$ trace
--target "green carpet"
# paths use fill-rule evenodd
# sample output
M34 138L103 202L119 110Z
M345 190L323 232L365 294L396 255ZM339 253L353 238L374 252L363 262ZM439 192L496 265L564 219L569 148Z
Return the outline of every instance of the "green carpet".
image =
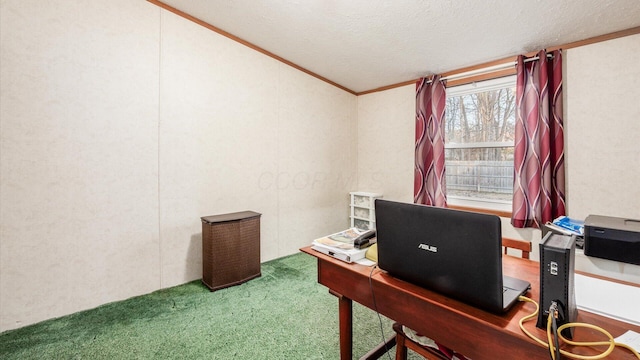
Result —
M337 299L328 293L327 289L317 283L316 258L300 253L261 264L262 276L243 284L211 293L199 280L182 285L47 321L0 334L0 358L9 359L339 359L339 352ZM382 340L379 318L376 313L354 302L354 359L365 354ZM382 318L385 337L392 336L391 320ZM394 350L388 354L394 356Z

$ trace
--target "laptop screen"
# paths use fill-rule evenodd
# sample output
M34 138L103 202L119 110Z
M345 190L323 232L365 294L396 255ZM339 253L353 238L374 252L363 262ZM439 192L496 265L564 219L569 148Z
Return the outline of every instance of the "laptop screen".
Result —
M499 216L408 203L404 203L378 199L375 203L376 223L378 250L378 263L380 268L401 279L494 312L503 312L502 290L503 286L501 247L501 222Z

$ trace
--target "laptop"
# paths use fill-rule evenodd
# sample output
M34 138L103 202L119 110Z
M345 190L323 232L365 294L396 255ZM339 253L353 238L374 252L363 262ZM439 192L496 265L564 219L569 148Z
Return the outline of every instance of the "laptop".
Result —
M395 277L435 291L494 313L506 312L517 301L518 297L530 290L530 283L519 279L503 276L502 271L501 222L499 216L414 204L375 199L375 208L379 267Z

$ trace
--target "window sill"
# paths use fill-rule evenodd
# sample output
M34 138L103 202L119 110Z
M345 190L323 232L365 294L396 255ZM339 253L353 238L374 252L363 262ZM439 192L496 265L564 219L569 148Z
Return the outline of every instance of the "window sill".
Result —
M465 199L453 197L449 197L447 200L447 206L453 209L484 213L491 214L507 218L511 218L512 213L511 204L507 203L492 202L486 201Z

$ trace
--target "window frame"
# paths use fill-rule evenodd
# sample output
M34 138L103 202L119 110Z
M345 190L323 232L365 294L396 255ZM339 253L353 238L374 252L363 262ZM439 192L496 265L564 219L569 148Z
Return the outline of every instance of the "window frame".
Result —
M451 195L447 194L447 207L462 210L486 213L497 215L501 217L511 217L512 211L512 202L488 199L476 199ZM454 96L461 96L479 92L495 90L510 86L515 86L516 82L516 75L512 74L483 80L476 82L465 83L447 88L447 97ZM516 145L512 142L450 143L445 142L445 149L484 148L509 147L513 148Z

